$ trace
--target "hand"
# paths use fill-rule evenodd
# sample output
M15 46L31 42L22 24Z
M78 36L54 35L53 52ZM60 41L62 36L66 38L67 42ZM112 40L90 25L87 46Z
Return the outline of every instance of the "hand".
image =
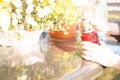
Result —
M108 34L115 35L120 35L120 26L116 23L109 23L108 25L109 27Z
M113 35L120 35L120 25L119 27L118 23L108 23L105 25L103 25L97 21L97 20L93 18L89 18L90 23L91 21L91 26L92 24L94 28L97 32L101 32Z
M110 28L106 25L108 24L103 24L99 22L100 21L94 18L90 17L88 19L93 27L97 32L107 33L108 32L108 28Z
M120 57L112 52L105 44L105 43L100 41L100 45L93 43L85 41L83 41L82 43L81 41L81 46L83 54L82 55L82 56L84 59L94 61L104 66L108 66L111 67L117 64L117 63L120 59Z

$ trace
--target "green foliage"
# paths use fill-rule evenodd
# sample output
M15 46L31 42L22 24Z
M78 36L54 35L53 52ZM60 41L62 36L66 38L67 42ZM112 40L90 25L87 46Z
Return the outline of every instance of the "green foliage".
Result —
M11 14L10 28L8 29L13 30L30 30L30 31L43 29L45 30L49 30L49 29L54 27L55 24L60 25L62 23L66 23L70 25L73 25L81 16L79 9L78 11L79 7L73 4L71 0L32 0L34 1L30 0L33 2L27 2L27 0L22 0L18 1L10 0L12 1L7 4L4 2L2 2L5 6L8 5L8 7L9 7L11 11L9 11L10 16Z

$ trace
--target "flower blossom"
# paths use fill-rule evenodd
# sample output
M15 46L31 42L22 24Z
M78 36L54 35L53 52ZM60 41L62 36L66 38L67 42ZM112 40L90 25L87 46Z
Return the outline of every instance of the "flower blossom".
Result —
M21 14L22 10L21 9L17 9L14 11L18 14Z
M0 0L5 2L7 3L10 3L11 0Z
M27 5L28 4L32 4L33 2L33 0L26 0Z
M47 15L53 11L50 9L51 8L47 6L45 7L41 10L38 11L37 15L41 18Z
M34 4L28 4L26 11L27 14L30 14L34 9Z
M10 13L5 10L2 10L1 8L0 15L0 26L4 32L8 32L7 31L10 25Z
M72 0L72 3L76 5L76 6L80 6L88 4L88 0Z
M30 15L26 15L25 19L26 23L36 26L37 25L35 21L34 22L34 18Z
M12 2L17 8L21 8L22 4L21 0L13 0Z
M49 4L55 4L55 1L53 0L48 0Z
M17 15L13 13L12 16L12 25L15 26L19 23L18 22Z

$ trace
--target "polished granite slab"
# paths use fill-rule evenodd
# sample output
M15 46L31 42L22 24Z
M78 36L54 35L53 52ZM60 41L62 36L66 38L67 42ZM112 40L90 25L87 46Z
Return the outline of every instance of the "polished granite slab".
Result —
M102 75L103 67L100 65L96 63L85 61L82 60L80 56L81 54L80 46L79 45L79 41L73 39L71 44L71 40L67 40L68 43L65 42L65 45L64 48L60 49L60 46L56 46L54 41L60 41L64 42L63 40L57 40L50 37L49 36L47 33L41 32L35 32L31 33L27 32L22 32L22 35L18 37L18 32L17 34L13 32L9 33L9 35L7 35L1 32L0 35L1 40L0 41L1 44L0 49L0 62L1 64L0 69L0 76L2 80L15 80L23 78L26 80L85 80L85 79L89 80L93 80L101 75ZM19 39L19 37L22 37L22 39ZM66 47L67 47L67 49L63 49Z

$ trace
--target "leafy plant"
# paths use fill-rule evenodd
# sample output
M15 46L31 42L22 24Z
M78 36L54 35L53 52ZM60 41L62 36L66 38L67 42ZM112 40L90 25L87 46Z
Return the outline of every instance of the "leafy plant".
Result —
M11 9L10 13L9 13L11 16L10 25L9 29L12 30L28 30L30 31L43 29L46 30L50 30L48 29L55 27L53 26L58 25L60 30L61 28L61 24L65 23L66 25L66 23L70 25L71 25L81 17L80 11L78 9L79 7L72 3L73 0L11 0L7 2L7 4L6 3L4 0L1 0L0 3L4 3L6 5L9 5Z

